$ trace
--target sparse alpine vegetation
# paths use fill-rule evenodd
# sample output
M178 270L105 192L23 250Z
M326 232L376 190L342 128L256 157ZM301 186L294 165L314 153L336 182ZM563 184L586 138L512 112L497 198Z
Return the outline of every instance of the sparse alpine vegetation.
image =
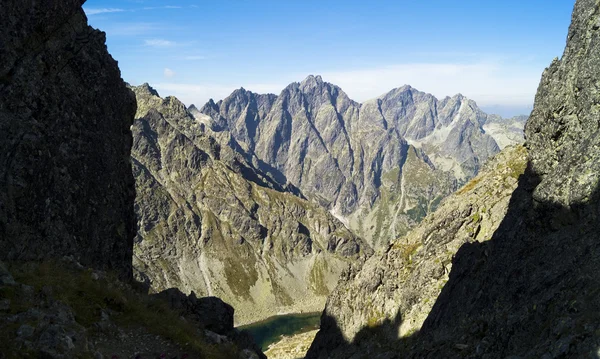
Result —
M241 350L232 339L239 335L234 332L232 319L228 325L226 316L222 318L224 328L230 326L228 330L219 334L210 331L189 316L174 309L164 296L147 296L142 287L136 288L119 280L114 273L107 273L85 268L70 258L61 261L23 262L0 263L0 322L4 323L0 330L0 352L7 358L37 358L42 354L50 357L91 358L101 353L108 357L159 357L163 355L192 358L206 357L228 359L236 356Z

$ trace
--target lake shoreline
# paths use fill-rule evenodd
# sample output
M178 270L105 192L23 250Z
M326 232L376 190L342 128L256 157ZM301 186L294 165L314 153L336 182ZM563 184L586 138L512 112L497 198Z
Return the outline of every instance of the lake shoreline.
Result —
M236 327L236 329L250 333L259 347L266 351L272 345L288 337L293 337L302 334L314 331L319 329L321 312L311 312L307 313L294 313L274 316L254 323Z
M321 311L317 312L285 312L279 313L270 317L254 322L242 324L234 327L239 330L243 330L247 327L249 327L266 323L274 319L282 317L291 316L303 316L312 317L318 315L320 316L322 312Z

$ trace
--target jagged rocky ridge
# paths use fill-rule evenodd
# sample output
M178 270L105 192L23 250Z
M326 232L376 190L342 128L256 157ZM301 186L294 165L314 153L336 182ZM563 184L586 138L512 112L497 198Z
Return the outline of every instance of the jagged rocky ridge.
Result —
M407 86L395 89L380 97L361 104L354 102L338 87L323 81L320 76L310 76L301 82L289 85L278 95L260 95L241 89L219 102L210 101L198 111L195 107L192 112L198 121L205 123L209 133L233 138L254 165L281 183L290 183L301 190L303 195L327 208L375 248L385 248L390 240L398 238L435 208L443 198L476 174L487 158L499 151L498 144L482 129L488 120L498 121L498 117L484 114L474 102L461 95L440 99Z
M134 200L135 192L130 155L132 143L131 127L136 110L135 97L122 80L117 64L107 52L104 33L88 26L81 0L47 1L2 2L0 16L3 30L0 37L0 218L0 358L49 358L156 357L188 354L189 358L257 359L265 357L250 339L233 328L233 308L217 298L198 298L173 291L150 297L132 281L132 252L135 233Z
M173 97L162 99L148 84L133 88L138 102L137 118L133 126L134 144L132 153L137 190L136 211L138 218L138 234L136 238L134 263L138 278L147 282L157 291L175 286L185 292L194 291L200 295L217 295L236 307L236 323L245 323L262 319L281 312L318 311L323 307L326 297L335 286L340 273L347 265L371 254L370 248L323 208L285 191L269 178L253 168L242 156L227 145L223 146L204 133L204 125L194 119L183 104Z
M592 0L578 0L575 5L565 51L561 59L556 59L544 72L536 97L534 109L525 127L529 157L527 167L510 199L506 215L489 241L463 244L454 256L449 278L431 309L424 307L419 315L427 317L419 331L402 339L389 333L402 333L406 313L420 305L408 298L395 304L401 315L370 327L366 324L351 340L345 333L354 323L346 318L360 317L360 312L346 310L343 314L336 314L344 300L341 286L332 297L322 319L323 328L309 354L309 358L365 356L384 358L404 357L435 358L530 358L597 357L600 346L599 305L600 279L597 270L600 261L599 218L600 134L598 128L600 93L596 90L600 74L600 3ZM391 265L382 258L363 269L352 283L353 287L359 285L361 277L373 269L408 268L405 264ZM410 282L389 289L398 297L410 292ZM372 296L354 297L357 308L367 306ZM438 243L437 247L443 248L445 242L457 238L451 236ZM458 223L448 216L448 227L454 226ZM386 312L382 306L371 309Z

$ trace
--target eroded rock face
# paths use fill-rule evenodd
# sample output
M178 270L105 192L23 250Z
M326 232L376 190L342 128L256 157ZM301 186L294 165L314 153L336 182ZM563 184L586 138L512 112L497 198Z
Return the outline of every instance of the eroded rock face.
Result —
M473 101L461 95L439 99L408 86L395 89L380 97L361 104L351 100L339 87L323 81L320 76L309 76L303 82L290 84L278 95L260 95L241 89L218 103L210 101L198 112L192 111L197 120L206 123L211 133L228 133L257 167L282 183L290 183L301 190L303 195L327 208L375 248L384 249L391 241L403 235L426 215L437 208L441 200L477 173L481 165L499 149L493 138L485 133L482 126L489 120L500 120L481 111Z
M129 156L132 140L130 128L136 108L135 99L122 80L117 64L107 52L104 33L89 27L80 0L3 2L0 21L4 30L0 34L0 203L0 260L29 260L73 255L83 264L98 268L114 270L126 277L131 277L132 240L135 233L134 202L134 184Z
M565 51L561 60L555 60L544 73L536 97L536 104L526 127L527 140L533 173L539 176L541 181L534 191L534 201L541 203L551 203L567 207L592 201L600 176L599 122L600 114L598 86L600 57L600 36L598 32L599 21L598 6L595 1L577 1Z
M194 119L182 103L172 97L162 99L147 84L134 88L139 104L137 119L133 127L134 137L133 158L137 189L136 210L138 215L139 231L136 239L134 263L139 279L147 281L155 291L176 287L187 293L194 291L200 296L218 296L235 307L237 324L259 320L281 312L318 311L324 304L326 297L335 286L340 273L349 263L361 260L373 251L324 208L284 191L274 180L257 170L236 151L205 134L204 124Z
M506 214L489 241L467 243L461 246L454 256L448 280L430 311L420 303L408 301L398 307L400 315L373 328L363 327L352 339L343 337L349 322L337 321L335 316L324 315L323 322L327 330L320 334L325 341L315 341L311 357L327 357L327 351L336 346L337 354L328 357L346 357L360 349L378 357L461 358L527 358L596 357L600 346L600 306L596 296L600 289L600 278L597 269L600 264L600 198L599 194L600 138L598 131L600 93L597 89L600 72L600 4L593 0L578 0L575 5L566 48L562 59L554 61L544 73L539 87L533 112L526 126L526 133L529 163L510 199ZM419 331L410 336L393 340L389 334L408 325L412 315L404 316L405 310L412 311L416 309L427 317ZM401 296L411 292L411 283L405 283L392 290ZM382 271L397 268L380 259ZM460 216L446 225L450 229L462 221ZM371 265L366 267L356 277L366 276ZM387 343L383 345L378 333L383 333ZM438 240L438 245L443 247L445 240ZM345 311L345 316L352 317L351 311Z

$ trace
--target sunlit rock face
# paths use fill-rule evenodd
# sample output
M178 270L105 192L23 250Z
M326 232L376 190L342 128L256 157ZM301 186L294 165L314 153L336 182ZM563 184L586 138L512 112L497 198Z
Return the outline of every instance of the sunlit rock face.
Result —
M197 120L206 123L210 133L229 133L258 168L284 184L289 183L301 190L303 195L327 208L348 226L376 249L385 249L390 242L403 235L426 215L437 208L441 200L479 172L480 167L489 157L499 151L498 143L482 128L488 121L503 124L493 127L499 139L507 136L508 128L498 116L488 115L481 111L474 102L461 95L440 99L406 85L362 104L352 101L341 88L323 81L320 76L309 76L303 82L290 84L278 95L258 95L240 88L220 102L209 101L195 116ZM519 135L512 135L512 139L517 143Z
M326 297L335 286L340 273L348 264L363 260L372 253L371 248L325 209L288 191L258 170L227 143L206 135L206 124L196 120L181 102L171 96L163 100L148 84L133 88L138 100L138 111L133 128L134 144L132 153L137 192L136 207L138 230L135 246L134 264L137 278L148 283L156 291L175 287L187 293L193 291L200 296L218 296L235 307L236 324L252 322L283 312L322 311Z

